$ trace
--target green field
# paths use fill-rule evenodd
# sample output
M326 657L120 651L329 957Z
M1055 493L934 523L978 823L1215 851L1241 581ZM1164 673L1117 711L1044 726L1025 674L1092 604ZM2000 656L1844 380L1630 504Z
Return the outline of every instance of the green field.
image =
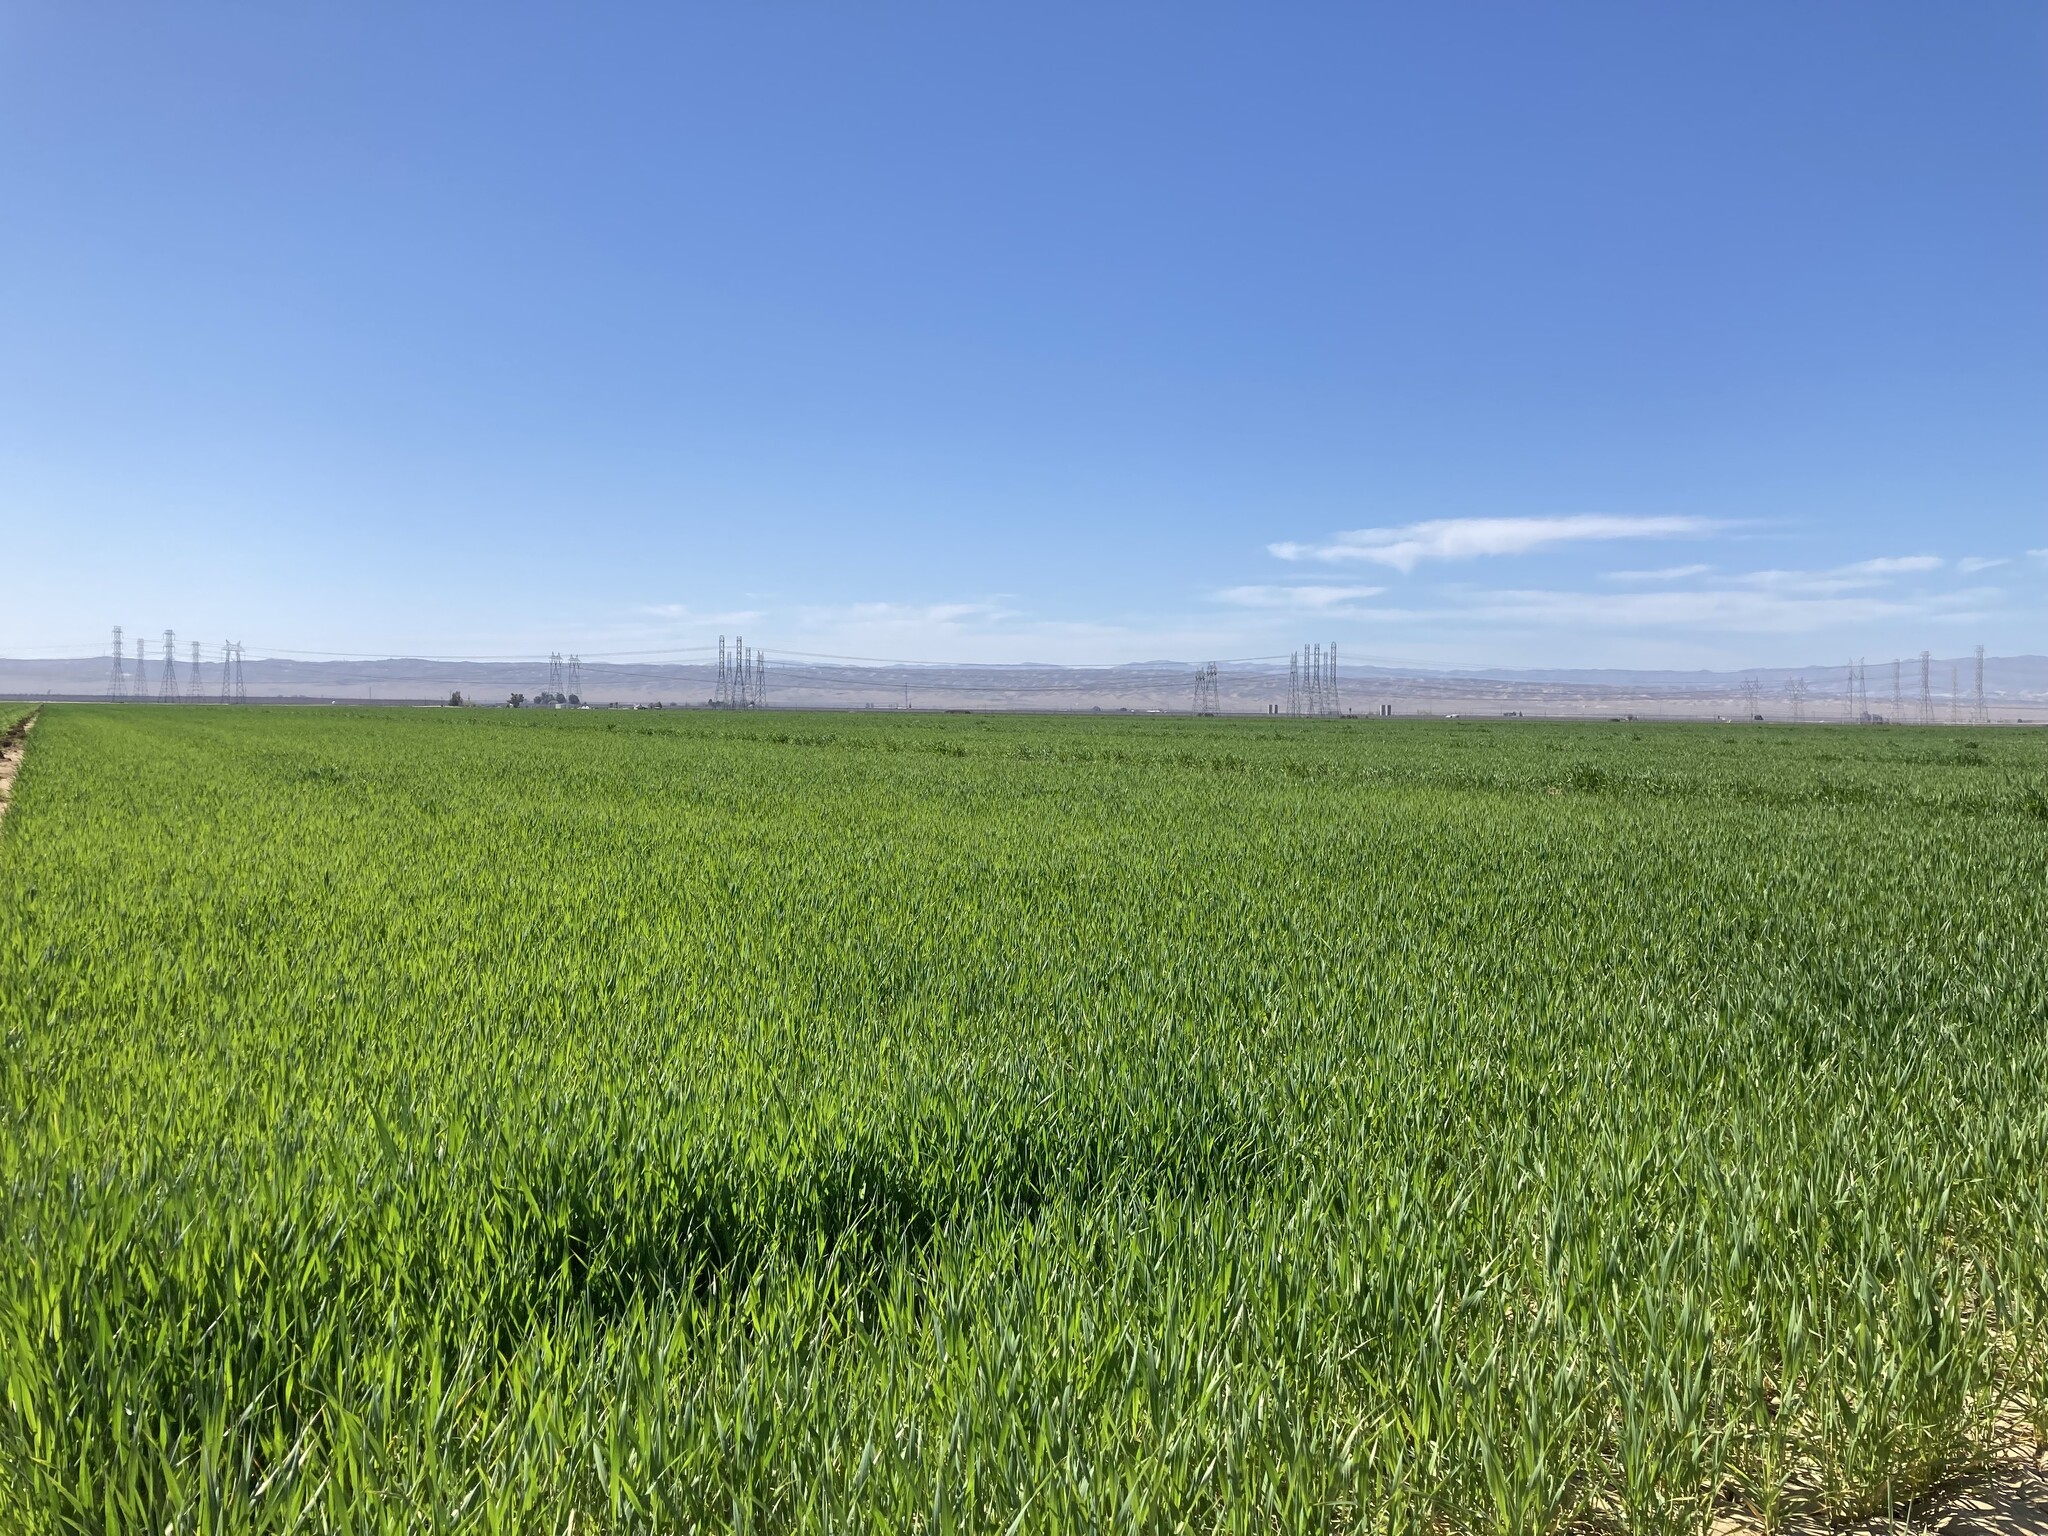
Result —
M1845 1517L1902 1500L2048 1421L2048 736L1975 730L53 706L44 709L0 837L0 1531L979 1531L1690 1530L1727 1508Z

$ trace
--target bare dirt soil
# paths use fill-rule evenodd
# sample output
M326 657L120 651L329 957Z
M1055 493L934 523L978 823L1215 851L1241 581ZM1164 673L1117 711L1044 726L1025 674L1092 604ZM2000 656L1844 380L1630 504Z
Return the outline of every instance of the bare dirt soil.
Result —
M31 712L26 718L0 735L0 818L4 818L11 797L12 787L25 751L27 734L33 729L38 712Z
M2029 1452L2019 1452L1982 1473L1959 1479L1889 1516L1876 1516L1848 1527L1832 1527L1798 1522L1781 1528L1785 1536L1931 1536L2048 1536L2048 1446ZM1713 1536L1761 1536L1764 1527L1750 1518L1730 1517L1715 1521Z

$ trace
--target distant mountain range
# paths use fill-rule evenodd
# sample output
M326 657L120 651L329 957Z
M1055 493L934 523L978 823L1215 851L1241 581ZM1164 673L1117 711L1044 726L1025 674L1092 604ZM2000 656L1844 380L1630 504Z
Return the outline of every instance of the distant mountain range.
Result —
M1361 714L1461 713L1716 717L1758 712L1771 719L1844 719L1857 707L1885 717L1922 718L1921 667L1916 657L1900 664L1895 692L1892 662L1868 664L1860 702L1850 697L1847 667L1841 664L1731 671L1491 668L1460 672L1343 665L1338 684L1343 708ZM1158 660L1114 666L846 664L778 658L770 651L765 672L768 705L781 707L1185 712L1193 706L1194 661ZM444 702L459 691L468 702L493 705L554 692L548 661L326 660L250 657L241 670L249 699L361 703ZM625 663L592 661L564 688L591 705L703 706L716 692L716 663ZM105 697L109 657L0 660L0 697ZM2036 722L2048 717L2048 656L2026 655L1985 660L1985 702L1992 719ZM1221 667L1218 692L1224 713L1262 714L1287 707L1287 667L1264 662ZM1928 666L1927 713L1936 720L1969 719L1974 705L1974 656L1934 658ZM199 694L210 701L220 697L220 663L202 663ZM149 697L158 696L161 675L153 657L146 672ZM190 683L182 662L177 675L183 697Z

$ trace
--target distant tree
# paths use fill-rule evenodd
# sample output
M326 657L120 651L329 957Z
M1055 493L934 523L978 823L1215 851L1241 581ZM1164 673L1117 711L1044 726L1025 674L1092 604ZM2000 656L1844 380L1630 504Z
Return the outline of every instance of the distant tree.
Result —
M513 692L509 697L508 702L509 707L516 709L522 707L526 701L526 696L522 693Z
M451 693L448 703L452 707L461 707L464 702L462 694L458 690Z
M581 707L581 701L578 695L572 694L567 696L567 703L572 707Z

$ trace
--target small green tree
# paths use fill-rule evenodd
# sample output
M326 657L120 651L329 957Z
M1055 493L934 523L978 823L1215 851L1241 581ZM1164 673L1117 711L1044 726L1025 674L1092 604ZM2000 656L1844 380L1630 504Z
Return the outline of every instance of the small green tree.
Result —
M521 708L526 701L526 697L523 693L513 692L507 701L510 708Z
M464 700L460 690L451 692L448 702L450 707L460 707L464 704Z

